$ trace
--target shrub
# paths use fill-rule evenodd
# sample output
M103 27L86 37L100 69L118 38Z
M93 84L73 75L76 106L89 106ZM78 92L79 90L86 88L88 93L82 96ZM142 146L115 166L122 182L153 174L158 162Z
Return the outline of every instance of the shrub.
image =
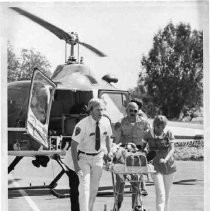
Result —
M175 160L187 160L200 161L204 159L204 141L202 140L189 140L191 141L176 142L175 145L175 151L174 156Z

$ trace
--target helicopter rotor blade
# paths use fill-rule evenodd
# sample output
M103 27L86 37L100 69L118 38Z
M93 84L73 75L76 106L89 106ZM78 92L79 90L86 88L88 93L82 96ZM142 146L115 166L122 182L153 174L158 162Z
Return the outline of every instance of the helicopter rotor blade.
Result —
M98 55L102 57L106 57L106 55L102 52L90 45L86 43L78 41L78 43L90 50L97 54Z
M64 40L69 44L71 45L72 43L73 37L68 33L54 25L32 14L24 10L17 7L10 7L11 9L28 18L34 22L40 25L51 32L59 38ZM95 53L99 56L103 57L106 56L105 54L98 50L94 47L86 43L76 40L76 43L78 43L82 45L88 49Z
M71 38L71 36L67 33L61 29L40 18L28 12L17 7L10 7L11 9L16 11L17 12L33 21L42 26L54 34L59 38L65 40L67 43Z

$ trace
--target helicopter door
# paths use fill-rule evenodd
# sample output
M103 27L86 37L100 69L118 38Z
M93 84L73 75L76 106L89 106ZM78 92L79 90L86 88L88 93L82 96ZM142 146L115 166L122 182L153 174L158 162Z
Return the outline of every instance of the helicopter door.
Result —
M48 78L37 69L33 72L33 76L31 82L30 94L28 107L27 120L26 126L27 128L27 132L38 142L46 148L49 148L48 137L48 133L49 117L52 101L52 97L53 97L56 85Z
M117 90L99 90L99 98L102 98L105 102L106 106L105 115L107 115L110 119L113 124L120 120L122 118L126 115L126 108L129 101L129 96L130 98L129 92L125 91Z

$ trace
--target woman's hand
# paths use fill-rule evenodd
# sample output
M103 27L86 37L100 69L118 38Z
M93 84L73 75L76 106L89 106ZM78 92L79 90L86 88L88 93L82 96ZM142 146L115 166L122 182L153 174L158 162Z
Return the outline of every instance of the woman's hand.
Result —
M106 163L107 163L112 161L112 157L110 153L106 154L105 153L103 158L105 162Z
M167 160L163 158L161 158L159 162L162 163L167 163Z

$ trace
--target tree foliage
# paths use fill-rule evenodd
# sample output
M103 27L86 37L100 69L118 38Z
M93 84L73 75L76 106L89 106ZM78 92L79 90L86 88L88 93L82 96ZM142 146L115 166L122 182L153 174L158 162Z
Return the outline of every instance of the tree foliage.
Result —
M36 67L46 75L49 77L51 76L50 67L51 67L48 61L45 56L41 55L41 53L36 51L33 49L27 50L29 49L22 49L20 55L20 57L17 57L14 52L14 50L10 43L8 43L8 82L22 80L30 80L32 76L34 68L36 68Z
M192 31L190 25L181 23L175 27L171 22L164 29L159 31L153 38L153 46L149 53L148 57L143 56L141 63L146 74L144 81L147 88L148 99L159 109L161 113L165 115L170 119L175 118L179 118L181 113L191 110L195 110L202 106L203 86L203 32L195 30Z

